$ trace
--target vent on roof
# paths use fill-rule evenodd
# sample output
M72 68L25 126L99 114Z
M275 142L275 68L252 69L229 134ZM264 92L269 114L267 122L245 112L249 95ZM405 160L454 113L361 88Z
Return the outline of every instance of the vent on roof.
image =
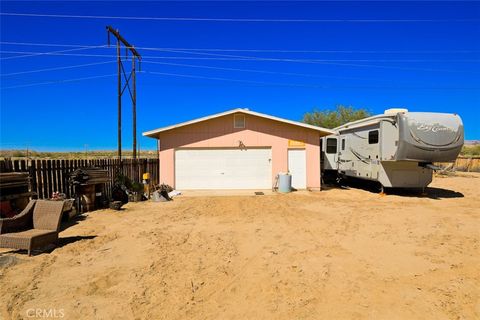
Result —
M234 117L234 128L245 128L245 115L243 114L235 114Z

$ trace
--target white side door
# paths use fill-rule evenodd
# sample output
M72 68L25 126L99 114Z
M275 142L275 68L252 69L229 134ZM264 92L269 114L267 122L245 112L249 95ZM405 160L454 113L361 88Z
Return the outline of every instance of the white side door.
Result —
M306 189L306 153L305 149L288 149L288 169L292 177L292 187L296 189Z

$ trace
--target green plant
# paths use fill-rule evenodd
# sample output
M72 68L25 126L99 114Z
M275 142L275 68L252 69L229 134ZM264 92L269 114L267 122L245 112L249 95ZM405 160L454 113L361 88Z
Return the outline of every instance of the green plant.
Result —
M461 155L468 156L480 156L480 145L471 145L469 146L465 146L462 148Z
M334 128L344 124L350 122L362 119L373 115L365 109L355 109L354 107L350 106L337 105L335 110L314 110L314 111L305 113L303 117L303 122L310 124L326 128Z
M137 192L143 192L144 190L144 185L141 183L137 182L133 182L132 185L132 191Z
M120 173L118 174L117 174L114 181L116 185L123 185L128 189L132 189L132 182L130 178Z

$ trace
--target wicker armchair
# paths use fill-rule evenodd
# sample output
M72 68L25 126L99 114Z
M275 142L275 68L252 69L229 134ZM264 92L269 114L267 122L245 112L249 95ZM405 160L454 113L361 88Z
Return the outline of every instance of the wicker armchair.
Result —
M56 201L38 200L34 203L30 202L26 209L31 206L33 210L32 214L24 211L20 214L12 218L2 220L0 228L0 247L5 248L24 249L28 250L28 255L31 256L31 251L49 244L55 244L58 239L58 235L63 209L63 201ZM26 226L27 230L13 232L12 230L18 230L22 226Z
M0 219L0 234L19 231L32 228L32 218L33 210L36 200L31 200L27 205L23 210L23 211L13 217Z

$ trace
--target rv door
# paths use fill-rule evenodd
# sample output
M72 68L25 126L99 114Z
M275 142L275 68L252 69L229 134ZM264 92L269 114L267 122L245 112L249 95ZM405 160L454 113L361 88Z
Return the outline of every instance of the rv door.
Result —
M338 154L337 156L338 148L338 139L335 137L328 137L326 138L325 151L325 169L328 170L337 170L338 168Z

